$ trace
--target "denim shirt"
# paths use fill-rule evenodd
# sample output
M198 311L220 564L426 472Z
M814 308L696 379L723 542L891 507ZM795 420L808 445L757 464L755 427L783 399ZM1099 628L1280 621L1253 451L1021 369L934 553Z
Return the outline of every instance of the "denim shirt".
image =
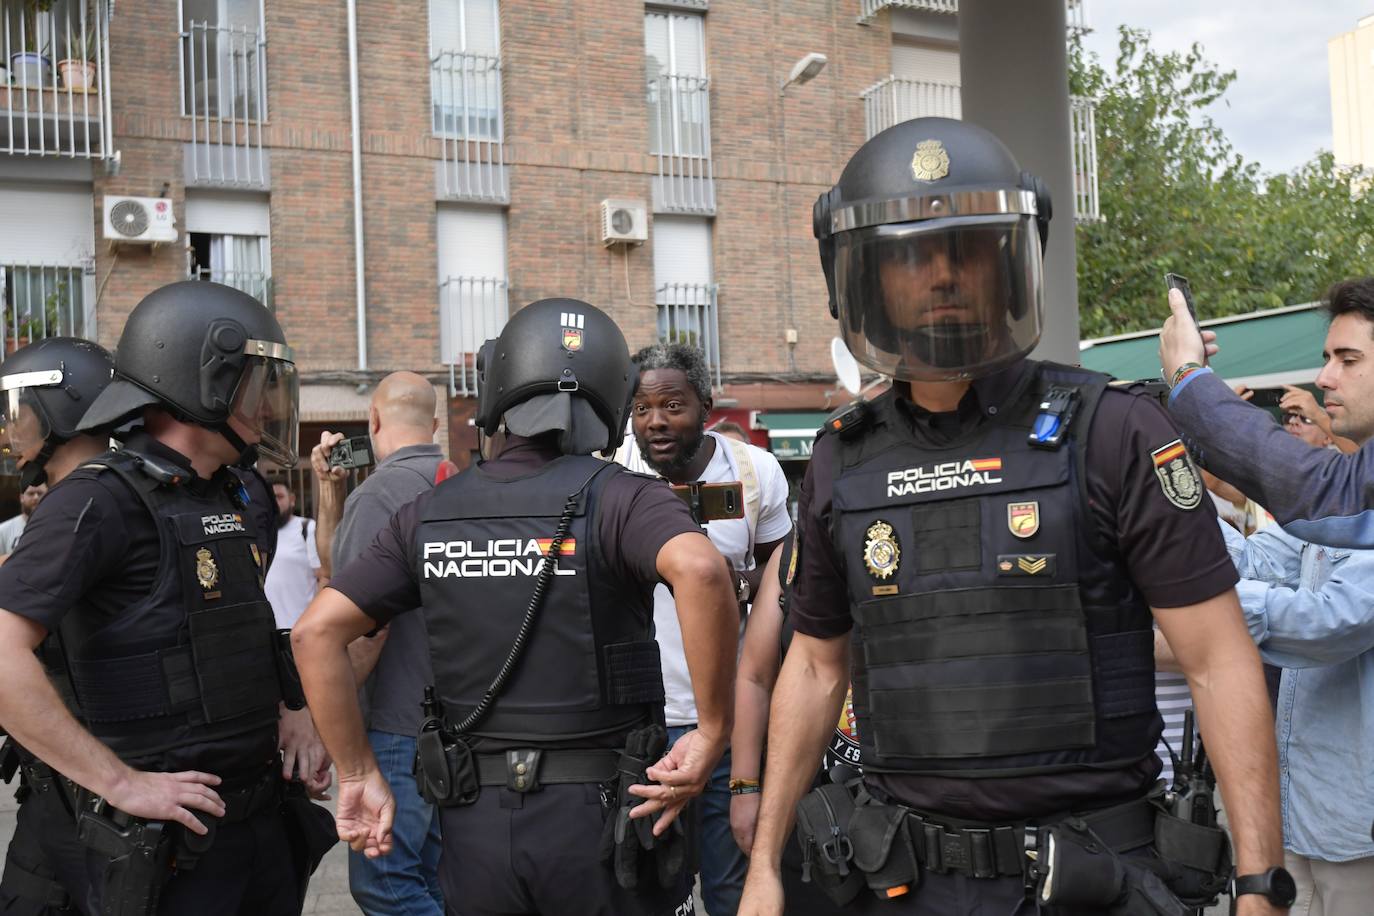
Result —
M1233 530L1226 536L1242 580L1236 587L1249 629L1265 660L1284 669L1277 710L1277 737L1284 847L1304 857L1335 862L1374 856L1370 832L1374 814L1374 612L1374 551L1327 547L1295 538L1275 525L1242 540Z

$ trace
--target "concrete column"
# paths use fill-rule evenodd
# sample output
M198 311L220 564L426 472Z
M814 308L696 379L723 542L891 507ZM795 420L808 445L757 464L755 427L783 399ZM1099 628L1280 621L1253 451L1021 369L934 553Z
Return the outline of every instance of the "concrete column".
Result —
M1055 207L1046 254L1046 325L1035 357L1078 364L1078 319L1074 225L1074 194L1067 73L1066 18L1065 0L960 0L958 17L961 67L963 119L987 128L1007 144L1022 166L1048 182Z

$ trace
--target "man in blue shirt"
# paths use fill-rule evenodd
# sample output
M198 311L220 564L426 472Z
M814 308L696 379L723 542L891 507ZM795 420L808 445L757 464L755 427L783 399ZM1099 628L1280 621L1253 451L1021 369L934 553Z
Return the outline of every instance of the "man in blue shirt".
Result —
M1204 349L1180 292L1171 291L1169 302L1172 313L1160 333L1160 357L1164 379L1173 385L1168 407L1195 461L1263 504L1290 533L1322 543L1358 547L1374 547L1374 446L1367 443L1352 455L1313 449L1287 435L1266 412L1243 401L1211 370L1202 366ZM1347 315L1350 322L1374 322L1374 277L1337 283L1327 295L1334 326ZM1318 379L1318 385L1328 390L1326 401L1336 434L1351 437L1340 428L1351 420L1350 411L1374 410L1374 404L1349 400ZM1328 347L1326 377L1335 365L1363 373L1370 368L1355 365ZM1356 362L1374 356L1370 351L1370 326L1365 328ZM1217 353L1214 332L1203 332L1208 354Z

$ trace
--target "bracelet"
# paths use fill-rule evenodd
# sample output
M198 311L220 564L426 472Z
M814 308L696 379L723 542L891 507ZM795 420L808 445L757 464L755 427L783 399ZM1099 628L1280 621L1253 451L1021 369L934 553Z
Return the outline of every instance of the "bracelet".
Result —
M728 785L731 795L740 795L757 793L761 791L761 783L759 779L741 778L731 778Z
M1170 389L1177 387L1183 379L1189 374L1194 371L1204 368L1204 366L1196 362L1185 362L1178 367L1173 374Z
M758 793L761 793L761 786L755 785L750 786L742 786L730 789L731 796L739 796Z

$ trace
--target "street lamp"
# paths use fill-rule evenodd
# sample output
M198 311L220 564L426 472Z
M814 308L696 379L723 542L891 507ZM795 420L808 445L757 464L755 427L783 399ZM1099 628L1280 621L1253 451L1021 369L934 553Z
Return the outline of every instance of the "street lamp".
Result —
M780 86L780 92L785 92L788 86L808 82L820 73L826 66L828 59L825 54L812 52L799 59L793 66L788 77Z

